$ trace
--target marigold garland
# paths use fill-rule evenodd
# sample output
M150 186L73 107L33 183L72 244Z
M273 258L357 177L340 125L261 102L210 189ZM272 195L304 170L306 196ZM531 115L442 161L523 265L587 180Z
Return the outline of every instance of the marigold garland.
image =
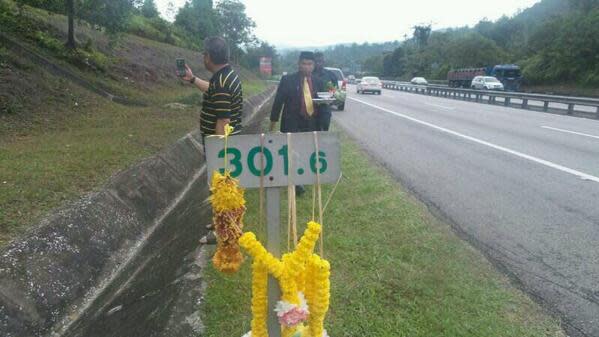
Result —
M212 175L210 200L213 210L213 223L217 240L217 249L212 260L215 268L224 273L233 273L238 271L244 259L239 247L238 240L243 233L243 216L246 209L243 189L239 187L237 180L232 178L228 171L223 174L216 171Z
M251 324L252 336L257 337L268 337L267 327L268 309L268 296L267 292L268 278L268 270L266 266L260 262L255 261L252 265L252 310L253 318Z
M279 281L282 297L278 307L294 308L288 314L292 316L291 320L295 323L300 322L296 319L302 315L302 310L308 311L307 326L300 324L289 326L282 323L282 337L318 337L327 336L324 327L324 320L329 307L330 295L330 263L312 252L321 231L321 226L315 222L309 222L306 230L296 248L293 252L284 254L281 260L277 259L264 248L253 233L247 232L240 237L239 244L254 258L252 281L252 337L269 337L266 329L267 323L267 274L271 274ZM303 308L302 298L305 297L307 308ZM280 321L286 314L279 314Z

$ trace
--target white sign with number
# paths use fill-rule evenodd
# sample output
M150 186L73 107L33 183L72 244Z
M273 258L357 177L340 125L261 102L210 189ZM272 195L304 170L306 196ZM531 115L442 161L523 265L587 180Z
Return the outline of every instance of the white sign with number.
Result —
M260 187L260 176L263 171L263 187L270 187L286 186L290 183L294 185L312 185L317 183L317 170L319 171L321 184L336 182L340 175L340 147L337 134L329 132L316 132L316 143L314 132L285 134L283 133L228 136L226 154L224 137L212 136L206 138L206 155L209 179L215 170L224 171L225 166L231 172L231 176L239 180L241 186L248 188L255 188ZM318 143L319 154L315 151Z

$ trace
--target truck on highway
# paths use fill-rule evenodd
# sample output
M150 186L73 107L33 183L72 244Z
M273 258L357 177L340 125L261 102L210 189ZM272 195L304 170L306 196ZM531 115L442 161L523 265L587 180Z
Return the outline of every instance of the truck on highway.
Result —
M519 66L512 64L506 64L502 65L498 65L478 68L466 68L450 70L447 77L449 87L456 87L471 88L472 82L473 79L478 76L492 76L498 79L503 85L506 91L519 91L522 80L521 70L520 70Z

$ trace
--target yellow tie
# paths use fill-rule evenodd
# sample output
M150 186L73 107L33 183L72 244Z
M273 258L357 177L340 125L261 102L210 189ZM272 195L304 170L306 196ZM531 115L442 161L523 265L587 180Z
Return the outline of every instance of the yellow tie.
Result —
M312 96L307 78L308 77L304 77L303 90L304 99L306 107L306 111L309 117L310 116L311 117L313 115L314 111Z

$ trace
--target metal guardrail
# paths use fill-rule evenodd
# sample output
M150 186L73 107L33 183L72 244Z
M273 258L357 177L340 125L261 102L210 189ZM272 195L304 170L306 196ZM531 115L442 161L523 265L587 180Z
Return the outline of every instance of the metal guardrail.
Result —
M383 88L440 97L450 98L478 102L487 102L490 104L497 104L497 98L503 98L503 106L517 106L523 109L531 109L530 101L543 103L542 111L548 112L550 103L557 103L567 105L567 114L572 115L575 111L589 114L593 112L578 111L574 108L583 106L596 108L595 117L599 120L599 99L589 98L523 93L515 92L495 91L466 89L460 88L453 88L442 86L428 86L414 85L409 83L392 81L382 81ZM522 101L516 104L511 101L514 99Z

